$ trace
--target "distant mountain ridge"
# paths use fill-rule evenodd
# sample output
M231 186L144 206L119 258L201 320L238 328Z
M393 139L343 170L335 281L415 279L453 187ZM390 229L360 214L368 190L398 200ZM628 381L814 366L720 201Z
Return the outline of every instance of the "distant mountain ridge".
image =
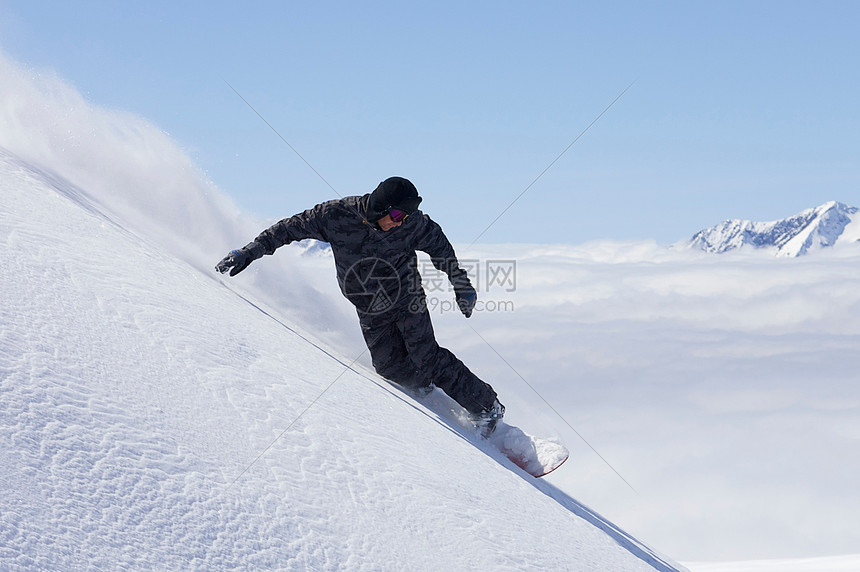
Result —
M687 243L686 247L716 253L721 253L748 247L759 249L764 248L775 249L775 256L794 257L804 255L811 251L836 245L860 241L860 216L857 208L835 201L830 201L818 207L805 210L789 218L768 222L758 222L735 219L727 220L719 224L696 233Z

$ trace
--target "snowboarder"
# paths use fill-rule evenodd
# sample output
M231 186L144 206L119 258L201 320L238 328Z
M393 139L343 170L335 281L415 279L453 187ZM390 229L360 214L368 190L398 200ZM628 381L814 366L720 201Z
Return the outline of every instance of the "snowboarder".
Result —
M478 378L451 351L439 346L435 338L417 265L417 249L429 254L433 265L449 277L460 309L467 319L475 307L477 296L465 270L460 267L453 248L439 225L417 209L422 200L413 184L405 178L391 177L381 182L372 193L329 201L276 223L243 248L231 252L216 265L216 270L234 277L253 261L291 242L311 238L329 243L333 252L340 290L356 307L362 332L376 371L384 377L420 395L438 387L467 410L485 438L492 433L505 410L492 387Z

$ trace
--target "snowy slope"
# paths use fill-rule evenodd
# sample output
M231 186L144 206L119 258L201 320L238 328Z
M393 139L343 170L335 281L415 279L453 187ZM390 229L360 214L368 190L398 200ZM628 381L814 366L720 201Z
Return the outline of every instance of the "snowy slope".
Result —
M747 247L774 249L777 256L794 257L803 255L812 250L843 244L854 243L860 240L860 216L857 215L858 209L832 200L818 207L806 210L789 218L770 222L757 222L734 219L725 221L715 226L699 232L685 245L690 248L699 249L709 252L720 253Z
M496 569L671 570L675 567L551 485L522 476L506 462L480 450L429 411L361 368L345 369L355 356L339 358L273 311L251 303L211 275L180 260L148 238L130 231L82 190L3 152L0 156L0 241L4 263L0 286L3 299L0 335L0 443L4 460L0 473L0 568L7 569L357 569Z

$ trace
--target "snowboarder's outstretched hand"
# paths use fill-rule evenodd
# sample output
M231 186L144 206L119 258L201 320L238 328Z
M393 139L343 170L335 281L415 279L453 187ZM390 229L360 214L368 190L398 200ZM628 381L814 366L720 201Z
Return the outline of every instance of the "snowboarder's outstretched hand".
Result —
M234 250L231 252L216 265L216 270L221 273L224 274L228 272L231 277L242 271L251 263L253 259L250 253L245 248L238 250Z
M455 293L457 303L461 311L467 319L470 317L477 301L477 294L473 287L469 283L468 287L458 288Z

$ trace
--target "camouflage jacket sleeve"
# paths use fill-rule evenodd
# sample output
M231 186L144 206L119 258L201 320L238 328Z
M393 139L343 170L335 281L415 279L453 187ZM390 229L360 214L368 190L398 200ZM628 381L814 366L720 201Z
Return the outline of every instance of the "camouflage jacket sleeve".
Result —
M458 259L452 246L442 230L440 225L434 221L426 214L421 214L422 226L417 230L416 237L415 249L427 253L430 257L435 268L447 274L452 285L457 293L465 288L471 288L471 284L466 270L460 268Z
M262 232L255 240L246 247L251 251L256 259L266 254L272 255L276 249L295 241L311 238L325 242L329 242L326 231L325 220L335 201L331 201L317 205L313 208L281 220Z

